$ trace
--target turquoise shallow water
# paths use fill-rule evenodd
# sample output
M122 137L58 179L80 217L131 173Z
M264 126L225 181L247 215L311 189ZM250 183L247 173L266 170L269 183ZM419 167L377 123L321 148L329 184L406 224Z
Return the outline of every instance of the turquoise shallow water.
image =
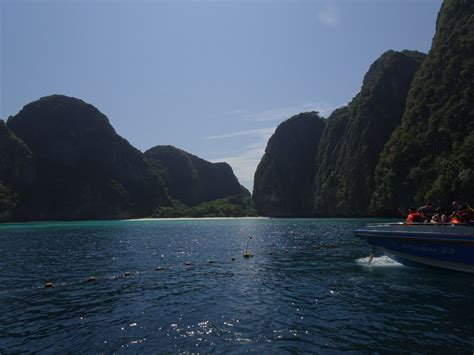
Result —
M259 220L128 221L16 224L0 225L0 353L38 352L49 353L79 352L186 353L226 352L237 353L252 351L259 353L326 352L407 352L471 353L474 349L474 276L460 273L403 267L382 256L375 258L371 266L367 265L368 245L352 237L352 230L368 221L359 219ZM255 256L249 259L242 258L248 236L253 236L249 248ZM51 289L42 288L48 280L56 286ZM86 282L90 276L97 277L97 282Z

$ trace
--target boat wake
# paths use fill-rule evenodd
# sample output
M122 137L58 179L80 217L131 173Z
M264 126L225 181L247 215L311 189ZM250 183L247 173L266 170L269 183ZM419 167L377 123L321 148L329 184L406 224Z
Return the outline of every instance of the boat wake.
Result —
M381 256L372 258L370 265L369 262L370 257L361 258L356 260L355 260L357 264L359 264L363 266L372 267L396 267L403 266L402 264L395 261L389 257L385 255Z

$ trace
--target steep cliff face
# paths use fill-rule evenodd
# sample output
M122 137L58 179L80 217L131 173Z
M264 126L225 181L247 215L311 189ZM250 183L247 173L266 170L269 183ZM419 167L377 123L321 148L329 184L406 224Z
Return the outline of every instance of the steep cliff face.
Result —
M35 176L35 171L31 152L23 141L20 140L6 125L4 121L0 120L0 221L10 220L13 212L16 206L21 203L20 198L29 188Z
M174 199L191 206L204 202L231 196L242 196L243 192L241 186L233 172L232 168L226 163L212 163L172 146L157 146L150 149L145 152L147 159L152 163L163 178L168 189L170 196Z
M32 153L25 143L14 134L7 126L4 121L0 120L0 181L10 185L27 184L31 183L34 178L34 168L32 160Z
M325 120L314 111L297 115L280 124L268 142L264 155L258 166L255 174L253 196L257 211L260 215L280 217L303 216L311 216L313 209L315 166L317 147L325 126Z
M405 107L406 99L409 88L415 74L425 57L422 53L411 51L396 52L391 50L386 52L373 63L365 76L360 93L350 102L348 106L337 110L329 117L325 131L319 145L316 162L315 197L315 214L325 216L362 216L368 213L371 198L374 188L374 171L379 159L379 155L393 131L400 123Z
M94 107L78 99L59 95L54 95L42 98L25 106L18 114L8 120L7 125L14 133L24 141L33 154L36 171L36 176L29 196L25 196L25 200L19 212L19 218L32 219L65 219L114 218L150 215L152 209L158 205L170 202L161 179L142 153L117 134L106 117Z
M342 151L341 146L344 142L342 140L347 128L349 117L349 111L347 106L335 110L326 121L326 125L318 146L317 156L315 160L315 168L316 173L314 191L315 198L314 200L315 212L324 215L336 216L340 214L338 207L333 201L337 193L337 189L339 185L339 179L338 172L342 164L341 158L338 153Z
M396 130L383 150L376 172L376 188L372 203L372 210L381 214L396 210L400 206L406 207L412 204L420 204L428 200L441 205L446 205L455 198L474 203L474 162L473 158L474 140L474 2L466 0L446 0L443 4L437 20L437 27L431 50L414 80L408 96L406 108L401 124Z

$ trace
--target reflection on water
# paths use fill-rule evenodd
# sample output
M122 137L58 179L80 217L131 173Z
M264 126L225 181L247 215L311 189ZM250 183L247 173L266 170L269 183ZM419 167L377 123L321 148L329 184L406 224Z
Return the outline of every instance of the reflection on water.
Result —
M369 247L352 236L352 231L366 221L353 219L283 220L134 221L18 224L0 225L0 353L31 351L58 352L113 352L123 350L134 352L290 352L294 351L471 352L474 348L474 312L473 279L471 275L442 271L407 268L384 256L377 256L368 264ZM253 237L248 248L256 256L248 259L242 257L249 236ZM54 288L44 288L45 282L53 282Z

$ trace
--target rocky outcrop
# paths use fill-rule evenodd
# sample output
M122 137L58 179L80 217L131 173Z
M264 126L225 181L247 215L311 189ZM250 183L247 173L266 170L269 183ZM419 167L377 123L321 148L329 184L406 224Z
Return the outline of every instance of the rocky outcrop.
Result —
M97 219L148 216L156 206L170 203L162 180L141 152L136 149L116 133L106 117L93 106L75 98L59 95L55 95L42 98L25 106L19 113L8 120L7 125L27 146L32 153L36 174L28 195L22 196L23 202L16 212L18 219Z
M4 121L0 120L0 221L6 221L12 219L12 214L16 206L21 202L20 197L27 193L30 186L35 177L35 171L31 152L23 141L16 136L7 126Z
M425 56L422 52L406 51L398 52L391 50L386 52L373 63L365 76L361 90L346 107L337 110L329 117L323 136L320 140L316 162L315 197L315 214L321 216L362 216L367 215L375 183L374 178L375 168L378 162L380 153L394 130L400 123L405 107L406 99L410 85Z
M163 178L168 189L169 194L172 198L190 206L194 206L203 202L219 199L231 196L243 196L243 190L232 170L229 164L225 163L212 163L175 147L168 145L164 146L156 146L146 151L145 155Z
M254 181L253 198L258 214L265 216L286 217L301 216L311 216L313 212L314 182L316 166L317 147L325 126L325 120L316 112L309 112L297 115L280 124L269 140L263 156L257 168Z
M438 205L449 206L451 201L459 199L468 202L474 202L474 162L473 158L474 140L474 2L465 0L445 0L437 19L437 27L431 50L412 83L401 125L396 130L383 150L376 172L376 187L372 202L372 212L386 215L400 206L419 205L429 200Z

